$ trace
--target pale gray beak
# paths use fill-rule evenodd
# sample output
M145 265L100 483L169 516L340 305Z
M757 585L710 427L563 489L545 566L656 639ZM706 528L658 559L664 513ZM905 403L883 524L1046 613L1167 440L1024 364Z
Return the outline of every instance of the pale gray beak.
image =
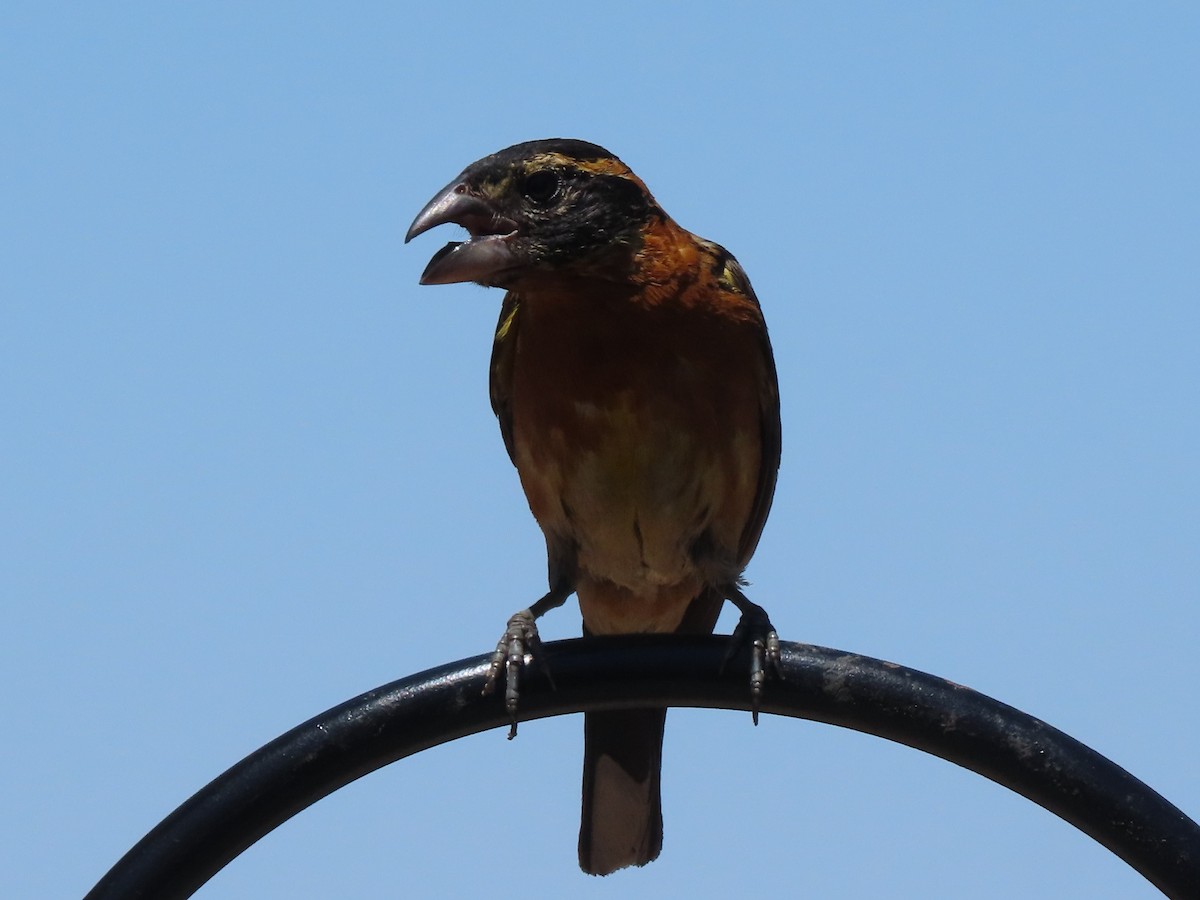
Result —
M518 235L517 223L497 213L490 203L473 192L468 184L460 178L438 193L416 216L405 237L405 242L441 224L452 223L466 228L471 236L466 242L450 242L432 258L420 278L420 284L443 284L471 281L487 285L493 283L496 276L518 263L511 244Z

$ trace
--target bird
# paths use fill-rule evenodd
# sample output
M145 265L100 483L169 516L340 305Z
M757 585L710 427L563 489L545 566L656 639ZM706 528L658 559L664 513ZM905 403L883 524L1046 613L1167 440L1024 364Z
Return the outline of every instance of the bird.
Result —
M503 440L547 547L549 591L511 619L493 657L488 684L507 678L506 703L515 711L519 673L527 652L538 648L536 619L576 593L586 636L655 633L710 634L726 599L742 613L736 634L754 635L753 689L756 697L778 651L778 638L764 610L745 596L743 573L756 548L772 503L781 453L780 401L774 357L760 304L742 267L729 251L678 226L624 161L596 143L554 137L517 144L475 161L430 200L411 224L405 242L443 223L463 226L469 238L448 244L433 256L419 279L425 285L471 282L505 290L490 360L490 398ZM585 873L601 875L656 859L662 847L661 769L665 708L585 712L579 864Z

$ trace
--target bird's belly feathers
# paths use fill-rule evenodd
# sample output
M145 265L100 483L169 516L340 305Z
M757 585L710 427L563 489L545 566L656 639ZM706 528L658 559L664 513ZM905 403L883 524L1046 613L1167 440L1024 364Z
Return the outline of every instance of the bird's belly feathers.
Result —
M688 602L705 584L737 577L736 548L753 499L760 453L758 433L732 414L725 420L707 403L677 403L669 382L653 389L627 390L606 397L560 403L552 414L530 414L516 431L516 463L532 510L543 530L570 539L577 549L580 603L593 633L674 630Z
M714 508L727 493L726 476L712 447L668 416L632 409L628 398L615 398L610 406L576 403L576 453L550 462L562 484L561 505L567 526L578 542L580 568L632 590L678 583L693 574L692 546L711 524Z

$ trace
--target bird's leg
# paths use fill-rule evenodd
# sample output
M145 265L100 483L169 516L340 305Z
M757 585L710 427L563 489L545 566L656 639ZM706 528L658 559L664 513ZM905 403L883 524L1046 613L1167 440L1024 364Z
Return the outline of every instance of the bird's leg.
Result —
M766 680L773 673L779 675L780 655L780 644L778 635L765 610L748 599L737 586L730 586L726 592L727 598L740 610L741 616L733 634L731 646L722 665L722 672L732 657L748 642L751 656L750 677L753 722L757 726L760 701Z
M563 604L570 592L560 589L553 589L529 607L514 614L508 621L506 628L493 653L483 691L484 696L494 692L503 672L505 687L505 706L512 720L509 735L510 741L517 733L516 711L518 706L520 670L535 656L541 645L535 620L548 611Z

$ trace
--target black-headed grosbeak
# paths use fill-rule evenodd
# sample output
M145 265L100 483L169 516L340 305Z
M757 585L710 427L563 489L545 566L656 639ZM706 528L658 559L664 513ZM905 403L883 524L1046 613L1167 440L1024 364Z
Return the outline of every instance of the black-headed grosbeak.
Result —
M418 214L405 240L443 223L465 226L471 237L439 250L423 272L422 285L470 281L506 289L491 359L490 392L505 444L547 543L550 591L511 620L494 662L493 677L505 671L512 705L526 648L536 641L535 618L577 593L586 635L712 631L725 599L769 630L767 616L739 591L740 578L757 544L772 501L780 455L779 397L772 352L760 305L742 268L728 251L683 229L664 212L641 180L616 156L595 144L554 138L519 144L477 161L451 182ZM585 872L602 874L655 859L662 846L660 770L665 708L586 713L580 863Z

